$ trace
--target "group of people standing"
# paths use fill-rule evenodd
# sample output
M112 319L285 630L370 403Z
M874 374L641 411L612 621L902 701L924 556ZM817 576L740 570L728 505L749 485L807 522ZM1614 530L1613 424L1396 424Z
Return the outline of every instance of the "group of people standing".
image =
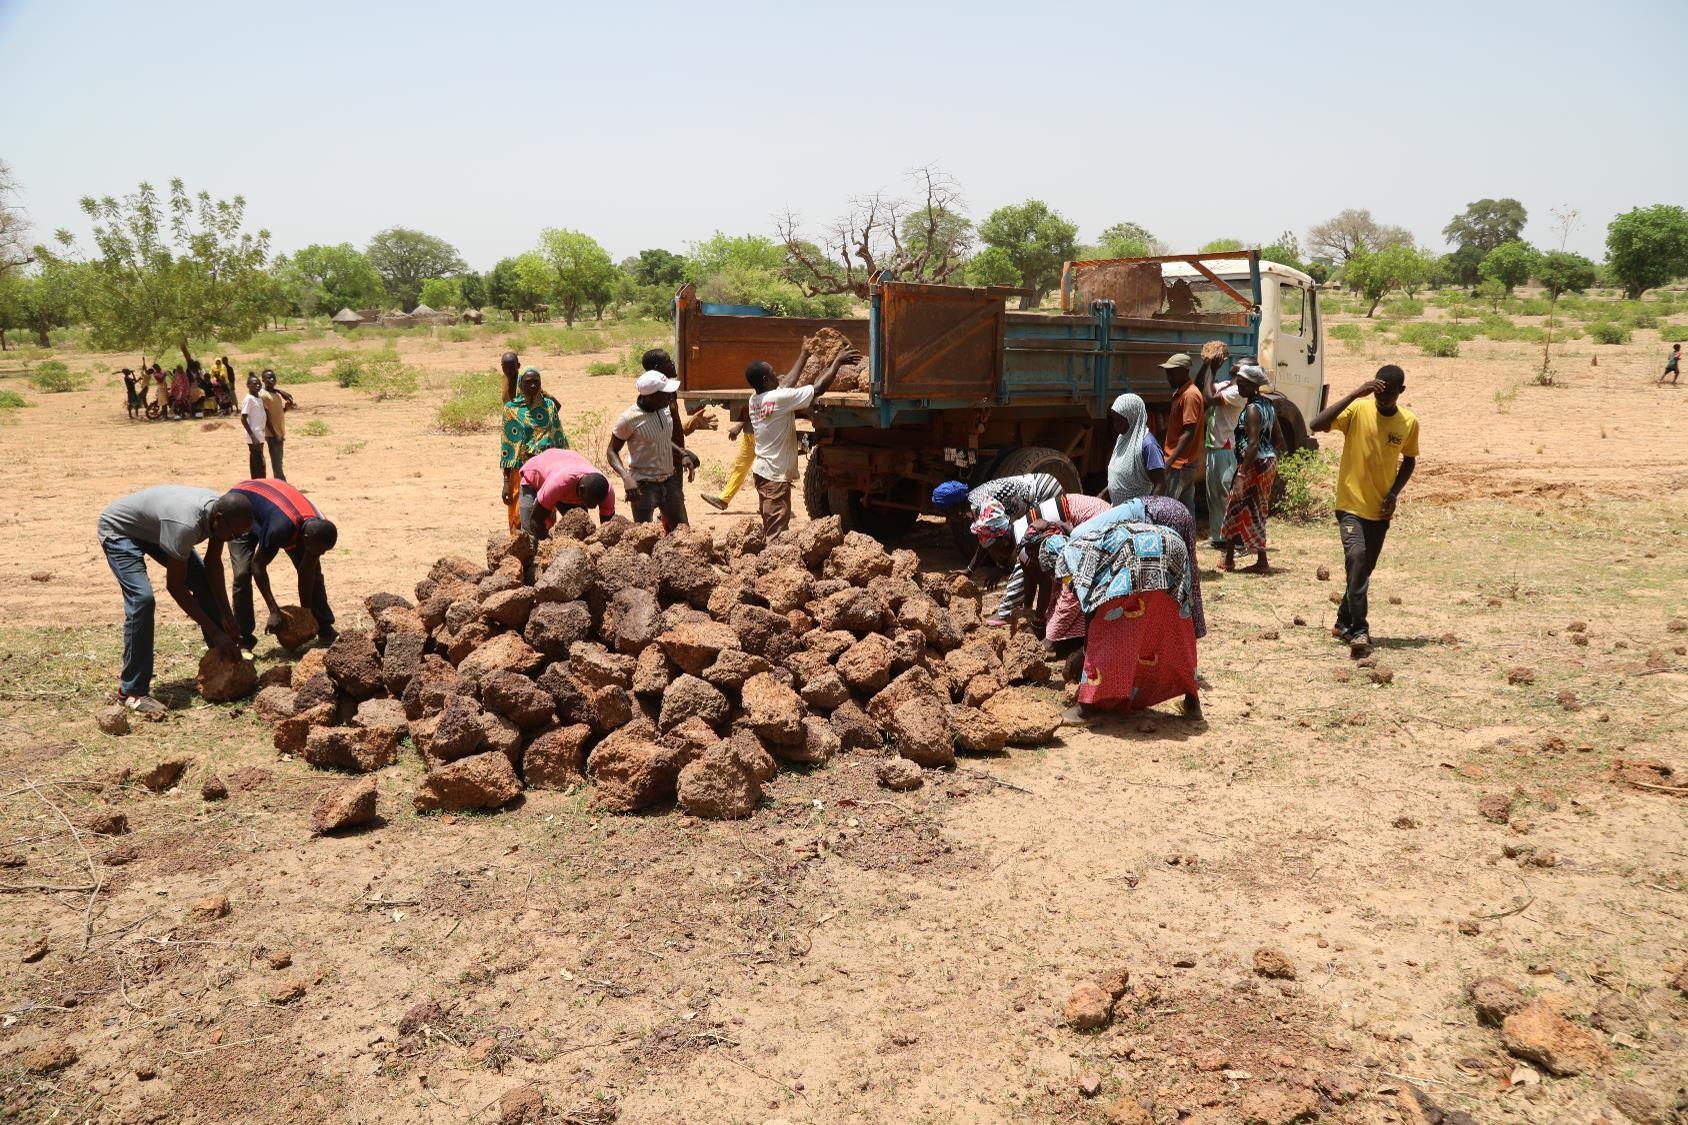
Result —
M1192 377L1192 358L1180 352L1161 364L1173 394L1161 440L1149 432L1147 407L1140 395L1122 394L1110 407L1116 439L1103 497L1072 494L1050 473L1004 477L973 487L948 481L931 495L934 507L964 514L984 556L1010 570L1002 597L986 623L1003 626L1024 612L1043 641L1070 658L1070 673L1079 683L1078 702L1066 717L1073 724L1088 723L1102 710L1140 710L1182 695L1185 714L1200 716L1196 642L1206 634L1196 539L1195 485L1198 464L1206 473L1209 546L1222 552L1219 569L1233 570L1239 549L1257 555L1251 571L1268 574L1267 521L1279 456L1276 412L1264 370L1248 356L1229 361L1228 379L1215 380L1225 356L1204 359ZM1346 438L1338 473L1337 516L1345 557L1346 587L1332 632L1358 658L1369 654L1368 587L1401 491L1413 475L1418 449L1418 420L1397 403L1406 383L1403 369L1388 364L1374 378L1322 411L1311 423L1314 431L1340 431Z
M127 412L130 419L150 416L159 419L181 420L201 417L206 413L226 413L233 409L235 370L226 357L217 358L209 372L195 359L166 371L158 364L147 365L143 358L141 369L122 368L120 372L125 386ZM149 405L156 407L149 416Z

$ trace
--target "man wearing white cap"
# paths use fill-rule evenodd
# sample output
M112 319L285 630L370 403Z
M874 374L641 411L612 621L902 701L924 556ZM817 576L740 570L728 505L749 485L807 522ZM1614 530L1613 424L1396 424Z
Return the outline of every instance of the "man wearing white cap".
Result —
M698 459L683 447L684 435L675 424L672 407L680 381L655 370L646 370L635 382L637 401L619 416L613 427L606 454L607 463L622 479L635 522L648 522L659 509L666 531L689 522L684 501L681 465L694 476ZM622 450L627 450L628 458L624 463Z

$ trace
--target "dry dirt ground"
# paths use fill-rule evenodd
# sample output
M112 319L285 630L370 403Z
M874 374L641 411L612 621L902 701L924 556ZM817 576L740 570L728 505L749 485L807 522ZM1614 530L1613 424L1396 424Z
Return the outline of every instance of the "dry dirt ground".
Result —
M1528 346L1469 341L1458 359L1332 353L1334 390L1400 358L1424 455L1374 583L1375 684L1328 636L1335 583L1317 580L1321 564L1341 573L1334 526L1276 524L1272 576L1219 575L1203 550L1210 635L1200 652L1211 687L1199 726L1163 714L1118 720L1037 751L967 762L903 795L880 790L858 754L814 773L784 772L755 818L739 823L696 822L673 813L609 819L556 792L492 816L418 817L408 810L414 763L379 774L383 824L358 836L310 840L306 822L313 797L338 779L278 757L250 711L191 698L197 648L174 605L161 605L160 693L178 709L120 740L92 721L114 684L122 621L92 527L113 496L163 480L221 486L245 474L239 431L231 423L129 423L110 384L36 401L0 427L0 1105L16 1120L170 1121L1339 1121L1437 1120L1413 1115L1414 1091L1480 1122L1670 1121L1688 1074L1688 391L1650 384L1662 352L1651 330L1628 347L1571 343L1560 360L1560 386L1531 386ZM377 403L328 382L298 386L288 473L341 527L329 591L348 624L364 595L407 590L436 557L475 553L501 516L494 484L496 435L449 437L431 430L447 372L491 368L499 340L400 346L429 376L415 399ZM1495 975L1548 1000L1610 1052L1594 1074L1557 1078L1519 1065L1465 995L1473 979ZM534 357L572 419L630 398L626 377L587 377L597 356ZM1106 1031L1079 1033L1063 1025L1062 1009L1075 982L1130 971ZM748 494L726 516L694 499L731 450L720 432L696 440L707 464L691 501L694 517L717 526L748 517ZM181 782L161 794L109 776L175 755L193 759ZM1292 980L1255 974L1258 948L1281 950ZM96 810L124 813L128 831L105 837L87 827ZM1662 759L1678 770L1613 772L1613 759ZM229 912L196 920L192 904L223 895ZM215 774L229 796L204 801L200 783Z

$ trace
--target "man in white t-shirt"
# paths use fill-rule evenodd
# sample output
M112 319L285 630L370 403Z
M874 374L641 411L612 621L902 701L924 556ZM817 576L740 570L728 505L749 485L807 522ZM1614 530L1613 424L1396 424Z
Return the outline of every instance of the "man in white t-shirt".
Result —
M1199 381L1207 407L1205 484L1209 529L1209 544L1217 550L1226 546L1219 533L1237 464L1233 435L1246 400L1235 385L1236 372L1241 366L1253 363L1253 357L1237 357L1232 360L1227 381L1214 382L1214 367L1205 362Z
M784 379L776 378L773 368L765 361L756 361L746 369L746 380L753 392L748 401L747 415L754 434L755 452L753 471L766 540L771 540L789 525L791 517L791 486L797 478L798 441L796 431L796 413L809 407L818 396L827 392L842 365L860 360L859 354L848 348L841 350L824 372L810 386L794 387L807 359L807 348L801 350L795 365Z
M264 479L266 475L264 451L266 419L266 407L261 398L262 384L256 373L247 377L247 393L241 404L241 413L243 428L249 448L249 479Z
M688 522L683 493L682 464L686 473L695 476L697 458L682 447L683 435L675 425L672 406L680 381L657 371L646 370L635 382L637 401L616 419L606 453L607 464L622 478L634 522L649 522L654 512L660 510L666 531Z

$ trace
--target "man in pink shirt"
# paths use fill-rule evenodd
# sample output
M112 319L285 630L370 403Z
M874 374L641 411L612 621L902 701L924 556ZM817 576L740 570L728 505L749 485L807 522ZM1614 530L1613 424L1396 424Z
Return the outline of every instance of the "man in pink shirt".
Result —
M582 455L569 449L553 448L544 451L528 459L520 469L519 522L521 527L538 538L545 538L557 511L597 507L601 522L607 522L614 514L614 496L606 477Z

